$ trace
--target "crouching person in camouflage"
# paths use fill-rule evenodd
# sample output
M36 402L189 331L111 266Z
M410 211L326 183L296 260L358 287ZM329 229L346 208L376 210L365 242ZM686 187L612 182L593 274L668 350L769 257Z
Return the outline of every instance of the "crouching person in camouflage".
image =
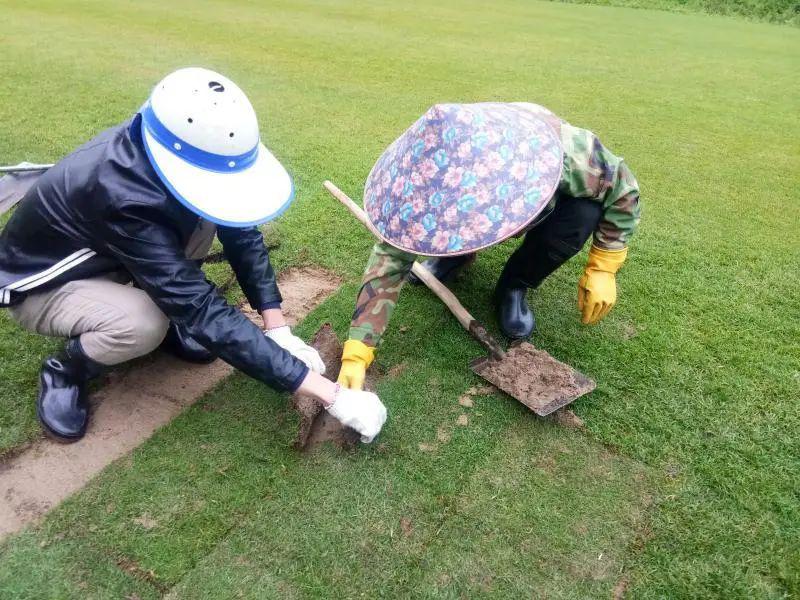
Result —
M522 234L525 238L507 262L495 286L494 297L500 328L511 339L527 338L535 328L535 317L526 300L527 290L534 288L581 249L590 236L594 237L586 268L578 284L578 307L584 324L598 323L615 305L617 294L615 276L627 257L627 244L639 221L639 193L637 181L622 159L609 152L592 132L569 125L545 108L527 102L435 105L384 152L374 167L365 186L364 209L382 241L375 245L368 262L344 351L338 383L359 390L415 258L420 255L433 257L423 263L442 281L448 281L474 260L477 251Z

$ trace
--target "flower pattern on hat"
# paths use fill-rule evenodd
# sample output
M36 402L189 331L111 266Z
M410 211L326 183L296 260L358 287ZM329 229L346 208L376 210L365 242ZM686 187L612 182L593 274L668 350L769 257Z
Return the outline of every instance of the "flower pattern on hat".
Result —
M383 153L371 171L365 187L364 206L370 220L385 240L400 249L422 255L439 256L472 252L500 242L524 229L547 205L555 192L561 176L563 153L559 135L550 124L552 113L542 114L519 105L496 103L440 104L431 108Z

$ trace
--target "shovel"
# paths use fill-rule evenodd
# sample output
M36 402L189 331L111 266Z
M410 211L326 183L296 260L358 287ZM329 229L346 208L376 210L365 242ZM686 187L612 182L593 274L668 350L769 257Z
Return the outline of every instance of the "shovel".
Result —
M6 213L20 201L41 175L41 173L54 166L24 162L11 166L0 166L0 215Z
M415 262L412 271L448 308L460 323L488 352L488 356L475 359L469 364L472 371L526 406L538 415L545 416L566 405L595 388L595 382L571 367L557 360L546 352L538 349L528 342L514 342L507 352L481 323L466 310L453 293L419 262ZM376 236L380 237L362 209L355 204L347 195L330 181L326 181L323 186Z
M53 164L38 164L23 162L16 165L0 166L0 174L22 173L27 172L43 172L54 166Z

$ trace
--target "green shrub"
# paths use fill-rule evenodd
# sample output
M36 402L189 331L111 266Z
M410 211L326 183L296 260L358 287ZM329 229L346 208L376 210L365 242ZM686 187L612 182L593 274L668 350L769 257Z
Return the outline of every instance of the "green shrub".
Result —
M682 12L697 11L713 14L742 16L751 19L800 26L800 1L796 0L558 0L564 2L657 9Z

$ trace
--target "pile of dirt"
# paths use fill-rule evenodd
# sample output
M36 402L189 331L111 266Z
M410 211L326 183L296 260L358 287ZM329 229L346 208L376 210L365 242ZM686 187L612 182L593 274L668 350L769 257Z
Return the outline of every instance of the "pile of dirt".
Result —
M356 431L342 425L325 411L321 404L313 398L296 393L292 400L293 407L300 413L300 424L298 433L293 445L296 449L307 450L326 442L331 442L345 449L351 449L356 445L360 437ZM332 378L336 377L341 367L341 357L343 348L330 324L326 323L316 332L311 344L319 352L326 367L326 373Z
M458 400L459 405L466 408L470 408L474 406L474 397L479 396L485 396L493 393L497 391L495 387L483 385L485 386L471 386Z
M549 416L550 419L557 424L570 429L581 429L585 426L583 420L575 414L572 410L564 408L556 411Z
M544 416L571 402L594 389L596 383L571 367L555 359L548 353L536 348L527 341L514 345L509 349L504 360L496 361L486 358L479 359L472 364L473 371L494 385L520 401L540 415Z

